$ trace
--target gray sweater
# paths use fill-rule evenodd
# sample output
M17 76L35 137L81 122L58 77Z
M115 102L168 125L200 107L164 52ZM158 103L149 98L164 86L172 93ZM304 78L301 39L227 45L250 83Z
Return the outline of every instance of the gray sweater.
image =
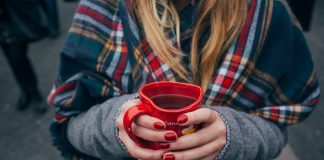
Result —
M286 131L284 128L280 128L276 125L259 117L231 109L227 107L203 106L204 107L212 109L220 113L227 126L227 141L225 146L220 153L215 159L236 160L251 160L255 159L260 160L272 159L278 156L287 141ZM135 95L124 95L124 96L113 98L108 100L104 103L96 106L81 114L71 119L68 125L67 137L71 144L80 151L88 155L102 159L124 159L130 156L118 137L118 132L116 124L116 119L119 113L120 106L128 100L132 99Z

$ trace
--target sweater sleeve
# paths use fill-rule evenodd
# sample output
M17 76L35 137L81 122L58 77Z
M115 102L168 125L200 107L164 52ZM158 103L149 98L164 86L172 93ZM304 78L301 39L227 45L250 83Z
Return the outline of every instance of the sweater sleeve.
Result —
M89 127L90 124L94 125L96 119L101 118L103 110L102 106L106 106L105 111L107 117L111 119L119 106L114 104L104 105L106 101L114 97L121 97L118 99L125 100L129 96L122 96L133 93L132 80L132 74L130 70L129 62L127 54L127 49L123 41L123 34L119 16L118 15L118 5L116 0L103 1L91 0L81 0L76 10L71 27L64 43L60 58L60 65L58 75L48 99L48 102L55 107L55 114L50 129L53 145L60 150L63 156L69 158L79 158L88 159L88 153L94 156L99 156L98 152L94 152L78 145L75 140L71 145L66 133L68 127L68 123L71 119L78 119L79 116L92 115L94 119L90 119L88 124L83 120L84 126ZM112 152L121 153L117 150L106 148L108 153ZM111 137L112 139L107 138L108 143L112 143L115 137ZM85 130L90 128L83 128L80 130ZM101 124L97 123L95 124L101 126ZM114 144L112 148L117 147ZM111 121L109 125L114 123ZM76 131L79 131L76 126Z
M81 114L76 117L72 118L69 122L67 129L67 137L72 146L83 153L84 153L93 157L97 157L101 159L122 159L126 158L130 156L118 137L118 132L116 124L116 120L120 110L120 107L127 101L135 96L135 93L130 95L124 95L120 97L116 97L108 100L102 104L96 106L91 108L86 112Z
M254 160L252 159L262 160L273 159L277 157L287 142L287 135L285 127L280 128L274 123L266 120L257 116L235 110L228 107L218 107L213 106L211 107L206 107L218 112L224 121L227 127L227 138L225 146L219 154L216 159L220 159L229 160L233 159L238 160Z

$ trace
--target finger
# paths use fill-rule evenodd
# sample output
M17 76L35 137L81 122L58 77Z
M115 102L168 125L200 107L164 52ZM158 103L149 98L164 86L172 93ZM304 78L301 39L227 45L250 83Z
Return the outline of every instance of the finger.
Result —
M121 106L121 110L117 118L117 126L120 130L123 129L124 129L123 120L123 118L127 110L132 107L141 103L139 99L132 99L134 100L130 100L126 102Z
M175 141L177 138L177 134L173 131L168 131L160 130L160 131L148 129L137 125L135 124L133 124L132 127L132 129L135 135L143 139L154 142L166 142Z
M202 108L195 111L186 113L187 114L180 115L177 120L177 121L180 125L185 126L194 124L207 123L211 123L215 121L216 121L217 117L218 117L216 112L210 109L206 108Z
M227 129L225 124L222 120L211 123L212 122L207 120L204 122L210 122L211 124L206 126L203 128L191 134L182 136L177 139L177 141L170 143L170 150L183 150L196 147L201 146L215 140L216 139L222 139L226 141L226 135ZM197 114L196 115L202 114L206 114L207 116L211 116L210 120L211 119L217 119L212 116L205 113L206 111L202 110L201 109L200 113L197 112L193 114ZM218 117L218 114L216 112L214 113L215 117ZM209 111L207 109L207 113L208 112L215 112L211 110ZM204 118L197 118L201 120ZM200 124L202 122L198 120ZM189 113L192 115L193 112Z
M201 159L202 160L214 160L216 156L217 156L219 152L215 153Z
M190 160L201 159L208 156L219 152L225 144L227 142L225 142L221 139L217 139L213 141L212 141L209 143L202 145L202 146L190 149L177 152L168 152L163 155L163 159L165 160L167 159L184 160Z
M182 136L177 139L177 141L173 142L170 143L170 150L183 150L191 148L197 147L210 142L218 138L222 138L226 139L226 133L223 132L226 131L226 126L220 125L218 123L214 123L210 125L195 132L191 134ZM212 130L212 134L211 132Z
M141 115L143 116L139 116L136 120L135 123L140 126L150 129L155 130L162 130L166 128L165 123L161 120L157 118L149 116L150 115Z
M135 144L134 141L132 141L124 130L120 130L119 133L119 138L120 136L125 146L132 157L139 159L146 159L146 160L151 159L158 160L156 159L161 159L161 156L166 152L162 150L154 150L143 148L140 147Z

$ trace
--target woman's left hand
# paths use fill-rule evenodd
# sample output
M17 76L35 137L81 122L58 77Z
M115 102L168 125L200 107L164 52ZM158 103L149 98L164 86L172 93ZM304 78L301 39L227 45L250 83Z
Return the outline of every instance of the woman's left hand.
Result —
M167 152L163 155L163 160L191 160L200 159L198 160L204 159L209 160L214 159L226 144L226 135L227 131L226 129L226 125L223 120L216 111L206 108L202 108L195 111L184 114L178 117L178 123L183 126L188 126L194 124L202 124L202 128L194 133L187 135L182 136L178 138L175 142L170 143L170 148L168 149L173 151Z

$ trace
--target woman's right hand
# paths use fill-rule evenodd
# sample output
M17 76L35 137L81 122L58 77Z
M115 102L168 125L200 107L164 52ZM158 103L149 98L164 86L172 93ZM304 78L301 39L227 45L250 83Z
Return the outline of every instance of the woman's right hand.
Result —
M154 142L160 142L160 146L165 150L154 150L140 147L132 140L130 138L124 129L123 120L124 115L129 108L138 104L140 104L140 100L138 99L127 101L127 102L123 104L121 111L117 119L117 124L119 131L119 137L126 147L131 156L138 159L151 160L157 160L161 158L168 150L167 150L170 146L168 142L176 141L177 137L176 133L173 131L168 131L164 130L165 128L165 123L161 120L147 115L143 115L136 119L132 125L132 129L135 135L143 139Z

